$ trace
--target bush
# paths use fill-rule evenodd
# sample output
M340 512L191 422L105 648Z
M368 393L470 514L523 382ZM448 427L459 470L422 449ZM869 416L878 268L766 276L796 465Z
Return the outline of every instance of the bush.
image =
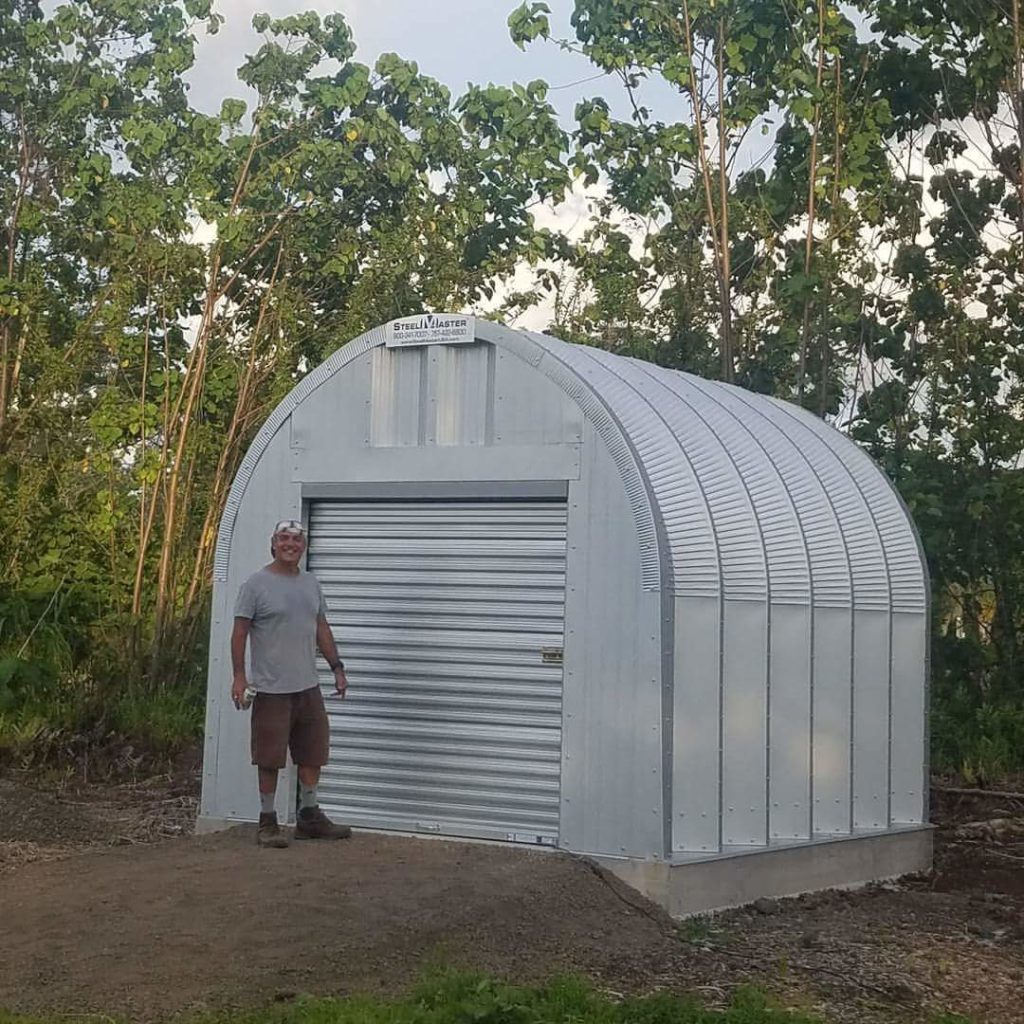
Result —
M135 621L121 621L107 610L98 609L85 589L62 585L31 590L0 584L0 759L28 765L103 769L104 764L161 767L195 744L202 735L205 619L173 639L178 652L172 672L150 664Z
M1024 772L1024 705L1011 698L1000 699L979 694L973 687L960 686L947 691L937 690L933 695L931 718L931 758L933 771L960 776L969 784L984 784Z

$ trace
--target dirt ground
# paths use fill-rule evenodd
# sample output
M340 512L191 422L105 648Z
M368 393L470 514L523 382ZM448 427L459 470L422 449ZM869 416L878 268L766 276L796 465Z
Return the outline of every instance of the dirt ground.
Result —
M759 904L710 918L673 923L631 890L571 856L491 846L362 834L338 844L299 843L284 851L257 850L249 827L201 838L190 834L195 813L194 778L162 778L120 787L40 787L9 771L0 780L0 1008L18 1012L100 1013L147 1022L207 1008L250 1005L307 994L400 993L433 965L483 970L512 981L536 982L558 973L582 973L613 994L687 990L718 1006L740 985L753 982L775 993L782 1004L816 1011L831 1022L929 1022L938 1011L966 1014L979 1024L1024 1022L1024 800L941 793L935 810L939 828L935 874L853 892L833 892Z

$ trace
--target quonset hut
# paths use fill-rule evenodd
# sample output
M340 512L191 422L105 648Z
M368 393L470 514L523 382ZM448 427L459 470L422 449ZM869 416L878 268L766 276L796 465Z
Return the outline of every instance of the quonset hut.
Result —
M351 341L305 378L269 417L239 469L223 518L216 552L201 823L206 828L255 818L254 777L248 761L247 718L229 703L231 606L241 580L266 561L269 525L291 515L309 524L308 566L321 580L352 689L346 702L331 701L332 759L321 780L321 802L331 814L365 828L544 845L594 857L677 914L918 870L930 864L930 832L925 823L928 580L914 526L884 475L861 450L825 423L787 403L587 347L454 314L394 321Z

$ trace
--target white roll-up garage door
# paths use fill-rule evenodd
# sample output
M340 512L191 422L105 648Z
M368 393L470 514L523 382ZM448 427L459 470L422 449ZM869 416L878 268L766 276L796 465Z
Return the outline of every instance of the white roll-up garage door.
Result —
M346 700L327 699L331 723L331 762L321 773L320 802L331 815L352 825L553 844L558 838L566 535L566 507L563 501L329 501L311 504L308 565L321 581L330 610L329 619L347 668L350 690ZM326 694L334 689L327 674L321 677Z

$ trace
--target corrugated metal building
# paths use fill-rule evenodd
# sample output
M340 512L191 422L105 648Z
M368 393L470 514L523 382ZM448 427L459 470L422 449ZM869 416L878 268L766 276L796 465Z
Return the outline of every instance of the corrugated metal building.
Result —
M420 335L405 321L375 329L342 348L301 382L264 425L239 471L222 522L216 557L201 825L254 819L257 808L245 716L229 700L231 608L240 581L266 561L269 525L291 515L309 524L308 564L323 586L352 689L345 703L332 701L332 762L322 775L321 802L330 813L357 826L553 846L597 858L678 914L755 898L894 875L930 864L930 833L925 823L928 580L913 524L887 479L862 451L828 425L787 403L583 346L468 318L465 339L447 341L424 320Z

